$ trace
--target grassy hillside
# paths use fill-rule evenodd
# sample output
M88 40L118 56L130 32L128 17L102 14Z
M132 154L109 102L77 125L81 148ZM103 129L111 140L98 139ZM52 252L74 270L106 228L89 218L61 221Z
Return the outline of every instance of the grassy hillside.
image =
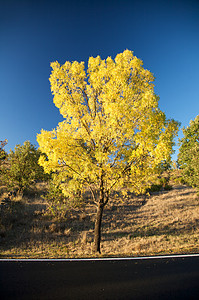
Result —
M120 198L115 195L110 204L105 210L103 220L102 233L101 256L138 256L159 254L188 253L194 253L199 252L199 199L195 189L182 185L174 185L172 190L168 191L155 192L150 196L142 196L136 197L130 194L124 202ZM93 256L92 251L93 233L95 210L91 205L84 209L68 212L66 218L61 220L48 215L44 215L47 205L42 197L46 187L45 183L39 183L36 189L31 191L22 198L18 197L13 197L10 204L6 207L2 205L0 216L0 258L56 258L79 257L89 257ZM0 202L6 197L2 187Z

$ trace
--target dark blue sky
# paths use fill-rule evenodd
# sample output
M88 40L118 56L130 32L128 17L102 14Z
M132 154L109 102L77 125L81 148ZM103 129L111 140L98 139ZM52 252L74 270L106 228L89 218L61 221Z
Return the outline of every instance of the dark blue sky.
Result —
M0 99L1 103L0 118L0 140L8 139L7 151L17 144L22 144L26 139L37 145L36 136L42 128L48 130L55 128L62 119L58 109L54 106L50 90L49 77L51 71L50 62L57 60L61 63L74 60L87 62L89 57L100 55L102 59L111 56L115 58L116 54L128 49L134 51L134 55L143 60L145 68L149 69L155 76L155 91L160 97L159 105L168 118L173 118L181 122L183 127L188 125L190 120L195 118L199 113L199 1L187 0L164 0L148 0L94 1L84 0L58 1L0 0ZM181 131L178 136L182 137Z

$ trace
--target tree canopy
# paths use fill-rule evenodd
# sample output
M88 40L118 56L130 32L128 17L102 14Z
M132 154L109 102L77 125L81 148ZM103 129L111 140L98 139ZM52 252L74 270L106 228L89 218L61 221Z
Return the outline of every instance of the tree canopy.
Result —
M5 160L5 159L7 155L7 154L3 148L5 147L7 143L7 139L6 139L2 141L0 141L0 162L4 160Z
M194 187L198 187L199 189L199 115L193 120L191 120L189 126L186 127L188 128L183 128L183 132L184 136L180 141L180 145L178 159L178 163L181 170L182 168L182 174L184 181Z
M95 250L100 252L100 232L103 209L109 200L110 193L114 189L124 186L133 192L142 193L149 187L157 173L157 167L164 161L169 161L173 150L174 138L177 134L179 123L172 119L167 121L165 114L158 107L158 97L154 92L154 77L152 73L144 68L141 60L134 56L132 51L126 50L116 56L115 60L109 57L103 61L99 56L89 58L87 71L83 62L67 62L61 66L58 62L51 63L52 71L50 80L54 103L59 109L65 120L58 124L57 128L51 131L41 130L37 137L40 149L47 157L41 156L39 161L46 172L54 172L63 192L68 199L77 195L79 191L89 188L92 193L93 199L97 206L95 229Z
M9 189L15 188L21 193L33 183L36 181L34 180L43 179L44 177L44 173L43 168L38 164L38 160L40 156L40 151L36 149L37 148L28 141L25 141L23 145L16 145L14 151L11 150L7 157L7 166L6 164L3 171L4 177L3 181L5 182Z

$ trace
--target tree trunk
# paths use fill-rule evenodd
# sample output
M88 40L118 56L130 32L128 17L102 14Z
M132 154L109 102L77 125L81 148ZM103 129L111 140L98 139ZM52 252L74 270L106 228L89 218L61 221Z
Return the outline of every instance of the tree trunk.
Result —
M100 249L101 235L101 228L102 218L104 207L107 204L108 200L108 196L106 192L105 194L104 186L103 169L100 178L100 186L99 195L99 199L96 216L94 234L94 245L93 249L95 253L96 252L101 253Z
M96 219L95 223L94 238L94 245L93 249L95 253L96 252L101 253L100 249L101 235L101 227L102 217L104 206L104 204L103 203L99 203L97 209Z

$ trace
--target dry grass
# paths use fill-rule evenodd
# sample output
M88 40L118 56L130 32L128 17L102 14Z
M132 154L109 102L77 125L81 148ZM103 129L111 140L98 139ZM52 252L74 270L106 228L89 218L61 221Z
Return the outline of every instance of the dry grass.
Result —
M158 192L149 197L143 196L136 197L131 195L123 202L115 196L112 200L110 205L104 211L102 231L101 256L138 256L159 254L182 253L194 253L199 252L199 200L195 189L185 186L179 185L168 191ZM0 231L0 258L15 258L19 257L40 258L90 257L95 256L92 252L93 233L94 223L94 215L95 211L91 207L68 215L66 220L60 220L47 216L42 215L41 211L46 209L46 204L41 197L45 186L41 184L37 186L37 190L25 196L21 199L14 199L10 208L2 215Z

